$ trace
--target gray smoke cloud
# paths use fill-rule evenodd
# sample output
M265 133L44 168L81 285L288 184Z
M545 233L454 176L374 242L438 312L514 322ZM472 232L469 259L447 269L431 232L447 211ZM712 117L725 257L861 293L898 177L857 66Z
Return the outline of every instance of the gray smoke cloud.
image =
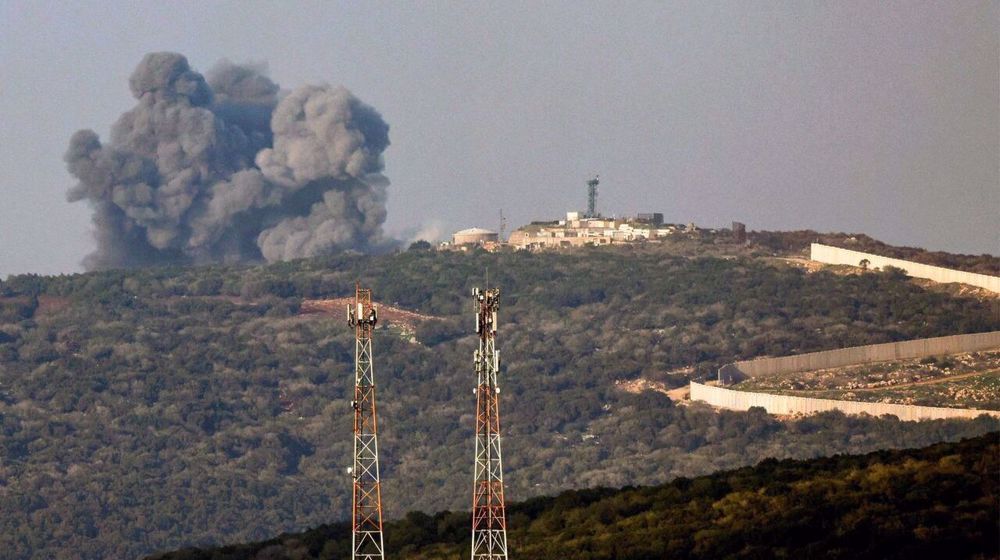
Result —
M110 141L104 144L92 130L80 130L72 136L65 158L70 172L80 182L67 193L70 201L88 200L93 206L97 250L83 261L88 269L142 266L163 263L229 262L264 259L274 261L321 255L346 249L371 251L387 245L382 233L388 181L383 174L383 152L389 145L388 126L377 112L342 87L308 85L283 94L261 65L241 65L223 60L203 75L191 69L185 57L175 53L147 53L128 81L137 105L122 115L112 127Z

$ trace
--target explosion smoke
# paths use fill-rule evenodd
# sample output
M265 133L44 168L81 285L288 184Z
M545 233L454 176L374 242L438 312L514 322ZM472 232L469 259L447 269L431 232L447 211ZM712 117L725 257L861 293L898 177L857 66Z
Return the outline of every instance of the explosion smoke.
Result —
M258 66L220 62L204 77L190 68L185 57L175 53L147 53L128 81L138 104L113 124L110 142L103 145L93 130L80 130L72 136L65 158L70 172L80 182L69 191L69 201L89 200L93 205L98 249L83 261L88 269L175 263L253 260L284 260L324 254L344 249L371 250L384 244L381 227L384 222L387 180L383 175L382 153L389 145L388 126L377 112L342 87L302 86L279 99L279 88Z

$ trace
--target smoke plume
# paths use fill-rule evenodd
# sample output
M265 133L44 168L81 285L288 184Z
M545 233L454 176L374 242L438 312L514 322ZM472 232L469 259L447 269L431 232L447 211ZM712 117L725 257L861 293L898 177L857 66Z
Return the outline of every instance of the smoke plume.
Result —
M110 141L103 143L92 130L80 130L72 136L65 158L70 173L80 181L69 192L69 201L89 200L93 207L98 249L83 261L89 269L175 263L228 262L265 259L272 261L314 256L346 249L369 251L387 243L382 234L388 180L382 175L382 154L389 144L388 127L377 111L362 102L343 87L305 86L283 94L262 67L221 61L204 76L191 69L185 57L175 53L147 53L128 82L137 105L121 116L111 129Z

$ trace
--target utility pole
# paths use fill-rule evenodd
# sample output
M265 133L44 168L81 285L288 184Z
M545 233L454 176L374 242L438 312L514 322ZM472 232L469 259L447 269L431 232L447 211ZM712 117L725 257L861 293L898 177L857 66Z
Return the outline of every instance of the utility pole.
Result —
M371 290L356 285L356 296L354 305L348 305L348 324L355 329L356 341L355 366L355 390L352 405L354 412L354 462L350 473L353 478L352 521L352 560L384 560L384 550L382 528L382 514L378 457L375 389L372 349L372 333L377 320L377 309L371 302Z
M479 336L479 349L473 354L478 381L476 392L477 400L471 555L472 560L507 560L507 547L504 491L503 487L497 374L499 367L499 354L495 347L499 301L499 288L484 290L477 288L472 291L475 299L476 331Z

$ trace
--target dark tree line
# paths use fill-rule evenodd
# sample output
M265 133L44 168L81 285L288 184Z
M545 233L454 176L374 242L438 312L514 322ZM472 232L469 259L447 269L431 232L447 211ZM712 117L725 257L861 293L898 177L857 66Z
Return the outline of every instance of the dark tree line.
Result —
M527 559L622 560L748 558L829 558L833 559L992 558L1000 554L997 528L1000 523L1000 431L976 438L919 449L800 461L768 459L752 467L650 487L578 490L510 505L508 534L512 557ZM350 527L339 523L258 543L210 549L188 549L153 556L148 560L330 560L350 556ZM413 512L385 526L387 555L414 560L462 559L469 549L468 512L443 512L435 515Z

